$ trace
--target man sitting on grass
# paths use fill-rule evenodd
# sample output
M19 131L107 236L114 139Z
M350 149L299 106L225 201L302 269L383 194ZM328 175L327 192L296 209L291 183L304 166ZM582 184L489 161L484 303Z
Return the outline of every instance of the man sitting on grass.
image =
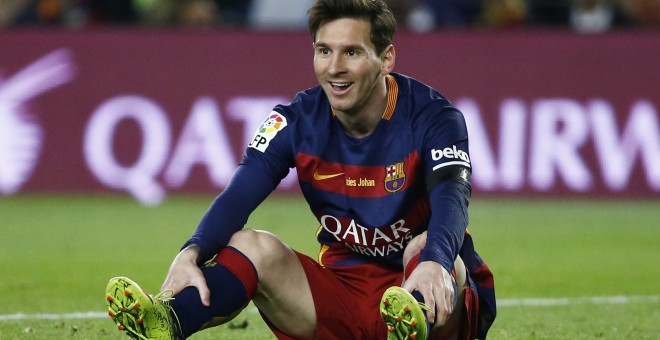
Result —
M484 338L495 317L495 297L491 272L475 251L467 229L471 166L466 125L462 114L437 91L408 76L393 73L396 54L392 41L396 25L392 12L382 0L315 0L308 12L314 51L313 67L320 85L297 94L289 104L276 106L257 131L229 185L211 205L196 230L173 261L159 295L149 296L136 283L125 277L112 278L107 287L108 312L118 327L134 338L177 339L232 319L252 300L277 338L324 339L424 339L428 338L459 339ZM294 166L297 170L301 189L320 226L316 236L321 245L318 261L295 251L269 232L243 228L249 216Z

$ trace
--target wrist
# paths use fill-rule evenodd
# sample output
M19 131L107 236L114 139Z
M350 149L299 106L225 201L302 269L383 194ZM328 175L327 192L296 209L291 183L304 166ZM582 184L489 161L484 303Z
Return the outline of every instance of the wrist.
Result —
M201 250L199 246L195 244L191 244L183 248L179 254L179 257L182 257L186 259L195 263L199 260L199 256L201 252Z

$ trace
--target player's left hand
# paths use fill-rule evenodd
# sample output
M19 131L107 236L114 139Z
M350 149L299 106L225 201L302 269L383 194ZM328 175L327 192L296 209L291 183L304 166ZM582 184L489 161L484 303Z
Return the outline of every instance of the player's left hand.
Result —
M171 290L174 297L185 288L189 286L196 287L199 293L203 305L210 306L210 291L201 270L197 264L199 253L199 248L195 245L191 245L180 251L173 261L168 272L165 280L161 288L161 291Z
M401 287L411 292L417 289L424 299L424 304L431 309L427 313L427 319L432 324L438 323L438 325L442 325L446 322L453 310L454 304L454 290L453 279L451 275L443 266L436 262L432 261L425 261L419 263Z

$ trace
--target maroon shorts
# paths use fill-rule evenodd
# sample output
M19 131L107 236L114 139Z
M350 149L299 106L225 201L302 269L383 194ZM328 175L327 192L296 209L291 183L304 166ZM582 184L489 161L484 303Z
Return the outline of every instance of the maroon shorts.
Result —
M309 256L296 252L307 276L314 302L317 319L316 339L387 339L387 329L379 314L380 299L387 288L401 284L403 277L403 271L394 268L376 264L368 264L345 266L332 266L324 267ZM475 296L466 297L465 303L468 308L468 316L476 303ZM279 339L293 339L277 329L269 323L270 328ZM465 321L466 326L470 325L471 318L467 317Z

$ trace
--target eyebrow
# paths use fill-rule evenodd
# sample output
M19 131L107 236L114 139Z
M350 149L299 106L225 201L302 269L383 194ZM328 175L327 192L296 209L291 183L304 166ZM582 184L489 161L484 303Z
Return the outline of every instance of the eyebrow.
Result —
M366 49L363 45L359 44L346 44L348 45L343 45L339 46L340 51L341 50L352 50L350 49L359 50L366 50ZM322 47L332 49L327 43L321 42L317 42L313 45L316 47Z

